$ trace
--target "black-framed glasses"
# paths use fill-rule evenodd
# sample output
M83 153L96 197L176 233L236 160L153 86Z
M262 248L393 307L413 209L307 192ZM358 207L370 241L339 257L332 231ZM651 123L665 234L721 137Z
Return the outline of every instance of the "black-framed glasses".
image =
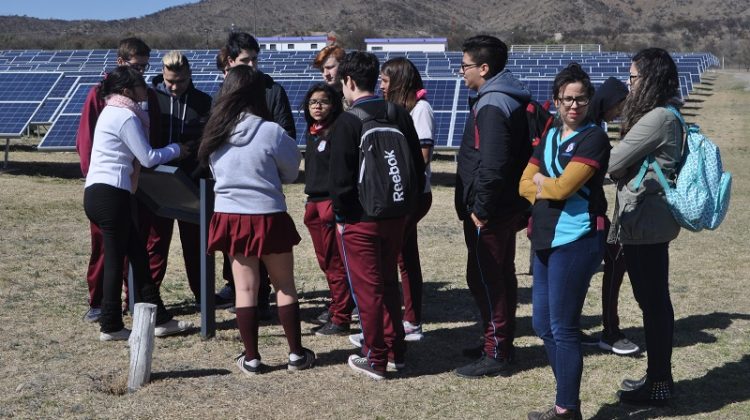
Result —
M590 100L590 98L586 96L581 96L577 97L568 97L558 98L565 107L570 107L575 103L579 106L585 106L589 104Z
M629 82L632 84L634 81L635 80L641 77L641 75L637 74L635 75L629 75Z
M461 72L465 72L466 70L466 69L480 66L480 64L469 64L461 63L460 66Z
M307 102L309 107L319 106L323 107L330 106L331 102L328 100L323 100L311 99Z
M126 62L126 65L140 72L145 72L149 70L150 68L150 64L148 63L143 64Z

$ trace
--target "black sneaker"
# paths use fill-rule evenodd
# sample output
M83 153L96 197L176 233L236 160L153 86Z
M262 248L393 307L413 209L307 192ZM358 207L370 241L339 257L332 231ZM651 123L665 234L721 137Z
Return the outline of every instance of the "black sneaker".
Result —
M477 361L459 368L455 369L454 373L459 377L475 379L483 377L506 376L510 376L511 373L509 363L504 359L497 359L483 355Z
M568 410L564 413L557 413L557 412L554 406L548 410L544 412L531 412L527 415L528 420L546 420L565 419L582 420L582 416L580 411L574 410Z
M215 294L215 300L214 305L216 309L227 309L234 306L235 302L234 298L229 299L223 297L219 294Z
M246 359L244 350L236 359L236 363L241 372L249 376L253 376L259 374L263 371L265 366L261 363L257 364L257 366L253 366L249 360ZM252 360L257 360L256 358ZM257 361L260 362L260 360Z
M674 386L673 381L669 380L659 381L653 381L647 378L641 386L632 390L626 391L618 391L620 403L647 406L663 406L667 404L674 394Z
M580 336L581 344L585 346L598 346L600 342L598 338L588 335L588 334L581 330L582 331L579 331Z
M367 358L357 355L351 355L348 360L348 364L352 370L358 373L366 375L375 380L381 380L385 379L385 374L376 370L372 367L371 367Z
M466 348L462 349L462 355L466 357L471 359L475 359L475 360L480 358L485 354L484 351L484 344L480 344L480 345L474 347Z
M621 389L625 391L631 391L639 388L644 385L647 379L647 375L645 375L639 379L624 379L621 384Z
M330 313L328 308L327 308L322 312L317 316L317 317L312 320L312 322L317 323L323 325L329 322L330 322Z
M349 334L350 330L350 325L338 325L334 323L329 321L322 326L314 329L313 330L316 336L344 336Z
M288 371L298 371L308 369L313 367L316 357L315 353L311 349L303 348L304 355L302 359L299 359L295 361L289 359L288 364Z

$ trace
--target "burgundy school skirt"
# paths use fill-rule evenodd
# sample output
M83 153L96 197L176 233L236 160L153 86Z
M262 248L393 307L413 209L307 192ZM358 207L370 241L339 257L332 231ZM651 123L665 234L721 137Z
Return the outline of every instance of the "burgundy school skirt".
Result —
M221 251L227 253L231 256L238 254L259 257L266 254L277 254L291 252L293 247L299 243L301 239L291 218L286 212L258 215L222 213L214 213L211 220L209 229L208 252Z

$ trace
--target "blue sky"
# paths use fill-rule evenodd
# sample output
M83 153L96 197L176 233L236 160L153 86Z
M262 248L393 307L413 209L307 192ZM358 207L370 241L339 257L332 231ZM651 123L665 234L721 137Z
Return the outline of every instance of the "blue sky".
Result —
M100 0L0 0L0 15L26 15L30 17L63 19L67 20L88 19L108 20L138 17L156 12L165 8L172 6L199 2L196 0L130 0L122 1Z

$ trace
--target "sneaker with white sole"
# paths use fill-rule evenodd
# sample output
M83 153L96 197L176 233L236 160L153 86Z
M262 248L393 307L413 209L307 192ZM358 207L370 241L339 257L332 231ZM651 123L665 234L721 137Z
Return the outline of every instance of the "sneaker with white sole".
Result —
M351 355L348 360L348 364L352 370L358 373L366 375L375 380L381 380L385 379L385 374L376 370L370 365L368 360L366 357L362 357L358 355Z
M173 319L167 322L157 325L154 330L155 337L164 337L177 334L183 333L191 329L194 325L192 322Z
M254 376L260 374L264 370L265 366L261 363L260 359L247 360L245 350L240 355L235 358L236 363L238 367L242 373L248 376Z
M128 340L131 332L132 331L126 328L122 328L121 330L113 332L100 332L99 339L101 341L124 341Z
M602 336L602 338L598 344L601 349L609 351L619 355L628 355L636 353L640 350L639 346L627 339L624 335L619 335L621 336L609 337Z
M303 347L303 357L292 361L292 356L290 353L288 364L288 371L298 371L308 369L313 367L316 357L315 353L311 350Z
M408 321L403 321L403 325L405 333L404 341L420 341L423 337L423 333L421 324L412 324Z
M348 336L349 340L352 345L358 348L362 348L364 339L363 333L359 333L357 334L352 334Z
M406 363L404 362L396 362L390 359L387 363L387 370L394 371L400 371L406 368Z
M83 318L82 318L84 321L94 323L99 321L101 314L101 309L97 307L90 307L88 311L84 314Z

